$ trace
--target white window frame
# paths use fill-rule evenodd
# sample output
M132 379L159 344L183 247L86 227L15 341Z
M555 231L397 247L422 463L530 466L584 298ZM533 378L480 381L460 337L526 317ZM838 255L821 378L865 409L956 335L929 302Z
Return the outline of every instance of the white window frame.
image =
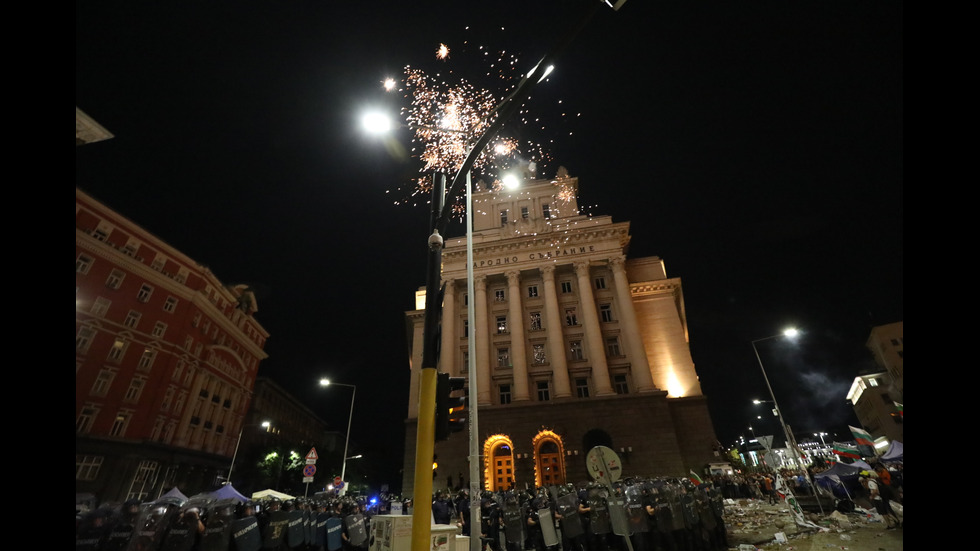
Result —
M581 340L573 340L569 342L569 359L575 361L584 359L584 353Z
M109 309L111 305L111 300L107 299L103 297L97 297L93 303L90 312L93 316L99 317L103 317L107 314Z
M116 337L107 355L107 361L115 363L120 363L125 354L129 344L126 340L120 337Z
M158 338L163 338L165 334L168 327L166 323L158 321L156 322L152 331L152 336Z
M611 303L604 303L600 305L599 309L600 315L600 320L603 322L613 322L614 320L611 307Z
M142 303L146 303L149 302L154 290L153 286L147 283L143 283L140 288L137 294L137 300Z
M573 292L572 284L570 280L560 281L561 294L568 294Z
M124 326L136 329L143 314L136 310L130 310L124 320Z
M143 376L138 375L133 377L129 387L128 387L123 399L124 401L133 403L138 402L144 389L146 388L147 378Z
M506 368L511 367L509 347L498 347L496 351L497 353L497 367Z
M163 310L169 313L175 312L179 300L175 297L169 296L164 303Z
M109 432L109 436L118 437L124 437L132 416L129 412L120 411L114 419Z
M98 456L80 455L76 454L76 480L85 481L92 481L96 480L104 460L104 456Z
M115 370L107 368L102 368L98 374L90 390L90 395L98 397L104 397L108 392L116 375Z
M79 273L83 275L87 275L91 268L94 263L94 259L86 254L79 254L76 260L76 273Z
M84 353L88 351L97 334L95 330L90 327L84 326L79 328L79 330L76 336L76 352L80 352Z
M126 276L126 274L124 271L117 269L113 269L107 277L105 284L106 287L111 289L116 290L120 289L122 283Z

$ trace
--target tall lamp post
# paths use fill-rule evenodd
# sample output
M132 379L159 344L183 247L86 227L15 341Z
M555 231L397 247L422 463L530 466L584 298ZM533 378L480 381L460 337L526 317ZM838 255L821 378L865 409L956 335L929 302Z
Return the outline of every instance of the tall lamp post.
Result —
M267 429L271 426L271 422L267 420L257 424L243 424L240 430L231 462L226 480L226 484L231 484L231 477L236 460L245 427L260 426Z
M757 343L777 338L785 338L794 339L800 332L794 328L788 328L780 334L762 338L751 341L753 349L773 403L773 410L779 421L784 433L786 447L790 450L795 462L802 467L802 459L794 439L790 437L790 432L786 424L783 416L777 402L758 350ZM810 484L819 507L823 514L822 505L817 494L816 489L813 485L811 479ZM804 468L807 479L810 480L809 472Z
M341 480L345 482L345 486L341 490L341 495L346 494L346 478L345 480L346 466L349 440L350 436L351 424L354 408L354 402L356 394L356 385L345 384L341 383L334 383L323 377L319 382L320 385L325 387L332 385L348 387L352 389L351 402L343 455L344 458L342 464Z

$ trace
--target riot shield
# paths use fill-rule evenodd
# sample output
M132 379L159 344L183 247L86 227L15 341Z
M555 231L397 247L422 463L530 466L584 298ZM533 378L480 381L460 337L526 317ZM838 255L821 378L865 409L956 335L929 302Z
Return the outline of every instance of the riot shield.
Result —
M343 520L346 527L350 545L354 547L360 547L364 545L367 540L366 526L365 524L366 520L363 514L358 513L348 516Z
M629 536L632 534L627 517L626 504L626 496L622 485L617 484L608 490L607 505L613 533L622 536Z
M312 542L314 547L318 549L325 547L326 543L326 531L327 521L331 516L329 512L323 511L316 514L314 525L314 533Z
M342 519L336 516L332 516L326 520L326 547L328 551L338 551L343 547L342 532Z
M233 542L233 549L236 551L259 551L262 543L261 535L257 520L254 516L233 520L232 525L231 535Z
M167 499L154 503L142 510L135 526L131 539L126 547L127 551L158 551L168 528L171 524L173 519L179 512L179 502Z
M578 512L578 506L579 502L577 494L573 492L560 497L556 501L558 512L562 515L561 524L561 529L563 536L567 539L573 539L584 534L584 530L581 519Z
M649 531L648 515L645 509L642 488L639 484L634 484L626 487L626 509L631 533L640 533Z
M506 540L510 543L523 545L524 539L524 519L521 508L516 495L512 492L508 492L504 499L502 514L504 521L504 529Z
M554 517L550 508L542 508L537 510L539 526L540 526L545 546L548 547L557 546L560 542L555 525Z
M288 511L277 510L269 513L269 520L262 534L262 548L267 549L277 549L285 539L285 535L288 529L290 516Z
M235 519L235 508L238 502L234 499L223 499L213 504L208 514L205 531L200 540L199 551L227 551L231 541L232 524Z
M166 534L160 547L160 551L191 551L197 542L198 537L199 523L203 523L203 510L197 507L190 507L185 505L177 516L173 520Z
M587 500L590 510L589 514L590 518L590 525L592 533L598 535L607 534L611 532L610 518L607 500L608 490L598 486L593 486L588 489L587 494Z
M285 537L286 544L290 548L298 547L306 542L306 538L304 522L304 510L292 510L287 512L288 518L288 522Z
M303 512L304 541L307 545L311 545L315 542L316 519L316 512L306 508Z

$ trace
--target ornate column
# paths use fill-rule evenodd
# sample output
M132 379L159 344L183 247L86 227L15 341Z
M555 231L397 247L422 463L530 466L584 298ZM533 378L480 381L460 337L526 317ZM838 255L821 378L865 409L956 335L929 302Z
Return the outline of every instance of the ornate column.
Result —
M476 355L475 361L478 378L477 400L479 405L492 405L489 354L489 335L487 313L486 275L474 275L474 297L469 297L469 300L474 300L475 327L469 327L469 338L474 339Z
M545 315L544 323L547 334L549 363L552 367L556 398L570 397L571 393L565 349L565 344L562 329L562 318L559 311L554 275L555 265L549 265L541 268L544 283Z
M625 337L631 360L631 375L639 392L656 390L640 331L625 269L625 259L621 256L610 259L610 264L613 271L615 290L620 318L620 326Z
M455 363L458 350L458 346L455 333L456 323L459 319L456 311L454 298L455 292L455 279L448 279L444 281L445 293L443 298L439 371L450 373L452 377L458 374Z
M511 338L511 356L514 387L513 401L525 401L529 399L529 392L527 366L527 357L525 341L525 334L523 320L523 310L521 305L520 280L518 269L505 272L508 282L509 326Z
M574 266L578 281L580 304L586 336L588 354L588 358L592 366L593 380L598 396L615 394L611 384L605 353L605 348L602 338L599 320L594 297L591 288L591 280L588 261L574 262Z

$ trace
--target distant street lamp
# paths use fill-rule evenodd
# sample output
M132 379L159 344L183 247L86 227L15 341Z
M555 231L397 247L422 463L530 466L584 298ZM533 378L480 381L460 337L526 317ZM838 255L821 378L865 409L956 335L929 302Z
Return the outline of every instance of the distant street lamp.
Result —
M226 480L226 484L231 484L231 476L237 457L237 456L245 427L256 426L260 426L267 429L271 426L271 422L267 420L257 424L243 424L240 430L231 462Z
M351 424L354 408L354 402L356 394L356 385L345 384L341 383L334 383L323 377L319 382L320 385L325 387L332 385L348 387L352 388L352 392L349 417L343 455L344 457L342 465L341 480L345 481L346 466L349 441L350 436ZM341 489L341 495L346 494L346 486Z

